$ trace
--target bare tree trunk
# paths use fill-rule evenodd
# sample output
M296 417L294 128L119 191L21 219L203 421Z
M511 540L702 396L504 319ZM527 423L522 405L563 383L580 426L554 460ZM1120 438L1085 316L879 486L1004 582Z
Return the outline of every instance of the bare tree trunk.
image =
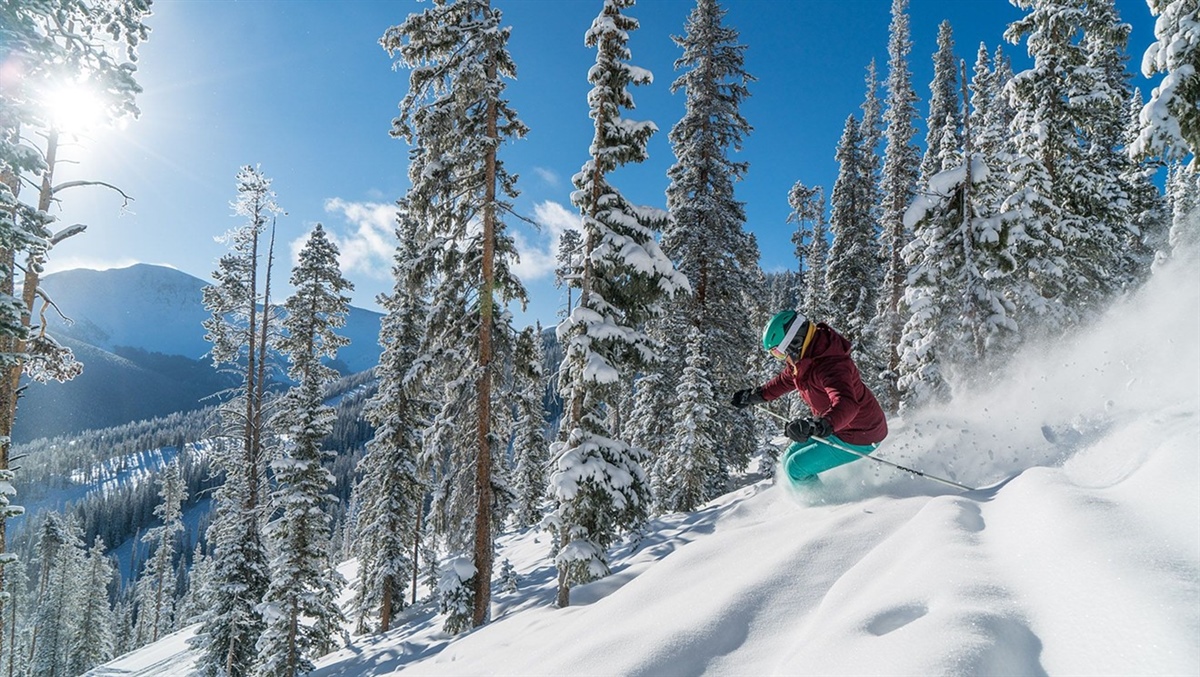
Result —
M259 352L257 363L254 421L253 429L254 433L253 442L252 471L256 479L250 488L252 499L257 507L259 492L259 483L266 478L259 478L258 473L263 461L263 416L265 397L266 365L268 353L269 322L271 314L270 296L271 290L271 276L273 265L273 252L275 240L275 227L273 221L268 250L264 287L263 306L260 329L261 333L258 344Z
M7 412L15 411L16 391L8 388L7 373L4 382L0 387L0 471L8 471L10 454L13 419ZM14 291L14 281L15 251L5 246L0 252L0 295L11 297ZM9 662L8 669L9 677L13 677L15 650L15 602L9 629ZM15 197L19 195L21 186L19 177L6 169L0 177ZM15 338L3 337L0 341L0 354L14 354ZM7 518L0 517L0 553L7 553L6 527ZM3 611L4 597L0 595L0 638L2 638L4 618ZM5 590L6 578L3 567L0 567L0 590ZM15 206L11 217L16 221Z
M252 511L257 508L258 469L256 460L255 405L257 362L258 357L257 342L258 315L257 302L258 238L260 206L256 203L253 212L250 216L252 220L253 238L250 255L248 314L247 343L247 367L244 381L246 393L243 451L246 464L247 482L246 493L242 498L244 510Z
M418 600L418 589L419 553L421 538L421 534L423 515L423 508L419 503L416 513L416 526L414 531L413 546L412 571L412 602L415 606Z
M478 627L487 621L490 604L490 588L493 556L492 527L491 429L492 345L492 332L494 316L496 197L497 111L495 100L490 100L487 107L486 118L488 140L492 144L485 158L485 202L483 206L483 245L481 307L479 338L479 379L477 385L478 431L478 448L475 484L476 494L475 545L474 549L475 569L473 609L473 626ZM495 64L490 59L486 66L488 81L494 81L497 76Z
M393 614L393 578L390 576L384 578L381 598L380 619L380 632L387 632L390 628L391 619Z

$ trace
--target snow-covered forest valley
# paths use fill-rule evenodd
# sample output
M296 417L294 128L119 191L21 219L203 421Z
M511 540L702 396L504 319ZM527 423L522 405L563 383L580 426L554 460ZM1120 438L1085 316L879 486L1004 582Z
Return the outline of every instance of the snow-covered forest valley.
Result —
M1025 14L988 44L960 53L950 22L941 23L927 97L913 83L908 0L892 0L887 64L865 63L862 105L847 114L832 186L794 184L785 196L796 263L787 270L765 270L734 187L753 167L736 155L754 127L739 111L756 82L720 0L699 0L671 39L679 50L675 79L665 86L635 62L635 0L595 0L596 19L578 30L596 61L584 74L594 135L581 138L571 200L580 222L560 239L555 280L564 302L553 327L515 325L513 309L528 302L511 230L521 183L504 162L506 148L529 133L505 87L516 77L501 0L438 0L420 4L378 40L408 82L387 142L404 147L410 188L395 198L393 267L370 369L346 361L350 291L335 238L317 223L290 260L274 241L288 202L257 164L237 171L225 252L191 301L216 390L187 411L52 437L13 432L41 388L69 386L102 351L47 317L72 313L55 301L43 272L61 241L90 234L56 221L55 206L84 184L121 191L102 181L55 181L62 124L41 93L62 80L98 82L108 119L136 117L138 46L154 37L150 0L41 0L0 7L0 292L0 669L10 677L83 675L697 675L701 674L1188 675L1200 673L1200 165L1200 7L1195 0L1147 0L1157 41L1135 46L1113 0L1011 0ZM789 367L766 353L761 327L786 308L827 324L849 339L863 379L887 412L889 435L876 452L797 488L778 471L784 422L816 415L795 395L743 410L730 398ZM661 205L634 205L622 192L623 168L640 164L661 124L674 151ZM687 100L680 120L633 120L637 88L668 86Z

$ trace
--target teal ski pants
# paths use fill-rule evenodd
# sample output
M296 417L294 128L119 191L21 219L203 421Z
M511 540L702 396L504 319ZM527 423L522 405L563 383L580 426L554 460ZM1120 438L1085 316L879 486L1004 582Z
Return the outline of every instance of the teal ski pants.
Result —
M783 466L788 477L793 482L804 482L812 480L820 473L856 460L861 457L835 448L819 440L810 440L802 443L793 442L785 452ZM866 454L870 453L877 448L878 444L864 445L856 445L847 443L830 434L829 441Z

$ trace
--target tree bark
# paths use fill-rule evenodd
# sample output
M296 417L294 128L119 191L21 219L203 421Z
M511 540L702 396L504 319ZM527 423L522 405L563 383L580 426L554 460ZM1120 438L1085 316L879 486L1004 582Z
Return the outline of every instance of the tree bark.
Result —
M474 553L475 567L473 611L472 623L476 627L483 625L488 618L493 551L492 533L491 438L492 336L494 320L494 276L496 209L497 106L493 98L488 102L486 114L487 137L490 147L485 157L485 193L483 211L482 287L480 297L479 360L479 379L477 384L478 438L475 485L476 493L475 541ZM490 83L498 77L495 62L490 59L486 65L487 78Z

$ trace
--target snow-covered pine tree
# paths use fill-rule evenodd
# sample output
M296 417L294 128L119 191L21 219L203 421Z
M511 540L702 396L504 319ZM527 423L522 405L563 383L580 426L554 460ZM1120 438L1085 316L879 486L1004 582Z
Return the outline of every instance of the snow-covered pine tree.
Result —
M1017 328L1011 317L1013 308L999 285L1016 264L1005 246L1005 223L995 211L997 193L984 154L976 151L965 103L967 91L963 87L963 112L957 116L945 115L945 138L959 138L955 118L968 121L961 133L964 145L955 164L949 145L943 147L943 163L954 166L931 177L905 216L906 224L914 229L914 239L904 250L905 261L911 268L904 302L909 314L901 341L898 384L905 406L919 406L950 397L949 375L952 370L977 375L988 367L987 353L1002 348L1008 335ZM991 87L986 48L981 46L976 71L982 80L977 84L981 91ZM977 104L988 106L991 102L978 100Z
M1004 37L1014 44L1027 37L1027 51L1033 59L1032 67L1013 76L1005 92L1013 109L1012 123L1014 150L1009 163L1010 191L1001 210L1016 218L1012 242L1028 282L1015 299L1023 335L1027 338L1036 331L1051 333L1068 325L1074 319L1063 301L1067 282L1066 235L1060 226L1068 219L1060 200L1062 181L1073 173L1068 169L1080 161L1074 122L1064 95L1067 90L1081 91L1082 87L1066 81L1076 77L1084 60L1083 48L1077 44L1082 0L1019 0L1018 5L1030 13L1009 26Z
M1190 153L1194 157L1200 147L1200 111L1195 104L1200 100L1200 6L1193 0L1146 0L1152 14L1158 17L1155 26L1155 41L1145 51L1141 65L1142 72L1148 78L1160 73L1166 75L1154 89L1140 116L1140 134L1129 150L1135 156L1155 155L1170 160L1185 160Z
M800 300L799 306L809 318L818 318L822 321L829 317L829 302L826 286L826 267L829 246L827 237L824 190L821 186L809 187L798 181L789 191L788 201L793 210L787 219L798 224L792 238L795 248L796 257L800 265L802 285L797 295Z
M1010 215L1002 213L1002 204L1011 186L1007 172L1014 148L1009 130L1013 112L1003 91L1013 76L1007 58L998 46L991 56L986 46L981 43L969 88L971 108L967 121L971 154L980 171L973 168L969 193L970 206L976 219L974 223L974 246L971 251L977 258L974 272L979 278L963 287L968 301L962 314L963 328L972 338L961 340L965 351L969 345L969 352L955 355L954 359L965 373L977 378L991 373L1015 350L1021 339L1014 300L1023 296L1022 289L1028 284L1017 272L1020 266L1014 244L1018 237L1010 231L1015 222ZM966 368L968 361L974 367Z
M61 129L43 93L71 82L89 82L103 105L102 119L113 120L138 113L134 98L142 90L135 77L138 46L148 38L149 28L143 23L150 10L146 0L118 0L111 2L6 2L0 5L0 61L17 54L23 67L6 72L0 107L0 590L4 589L4 567L15 560L7 551L6 519L21 514L21 507L10 505L14 477L9 456L22 374L65 381L77 374L80 368L70 351L52 339L34 320L46 306L35 307L44 291L38 286L51 246L84 229L74 226L54 232L50 204L63 199L63 191L74 186L105 185L95 181L54 182L54 170L59 161L60 135L80 130ZM11 635L3 599L0 595L0 635L6 642ZM34 200L21 201L22 183L39 186ZM38 137L46 139L43 147L35 144ZM17 278L22 277L22 289L17 291Z
M667 454L671 436L675 403L674 396L678 375L667 372L666 368L660 365L657 369L644 374L635 383L634 397L630 414L626 421L624 433L632 446L646 451L645 468L652 468L662 455ZM652 339L664 345L667 339L651 326ZM651 474L651 495L657 495L660 489L655 484L655 477ZM682 361L664 360L662 364L682 364Z
M186 488L181 477L179 464L177 460L167 465L159 480L160 488L159 492L160 502L153 510L160 524L147 530L141 540L154 548L146 560L137 583L136 597L137 609L137 627L135 632L139 644L147 644L156 641L170 630L175 606L175 582L173 574L178 536L184 530L181 507L186 498Z
M9 567L4 580L5 588L5 634L0 643L0 669L4 674L21 675L27 674L28 664L28 644L29 616L28 609L32 608L33 590L30 589L28 567L24 566Z
M1167 183L1167 196L1171 211L1171 226L1169 232L1170 255L1173 257L1182 254L1194 256L1200 246L1200 169L1195 161L1186 165L1176 160L1170 166Z
M629 64L628 36L639 24L621 11L632 6L634 0L605 0L601 12L585 35L586 44L597 49L596 62L587 75L593 86L588 99L594 130L590 158L574 178L572 200L583 216L584 252L579 304L556 332L565 350L559 388L564 400L565 440L552 444L551 492L558 505L549 519L562 547L555 558L559 571L558 606L569 606L570 586L608 574L606 550L620 532L644 519L649 501L647 477L642 464L646 452L615 436L605 423L608 410L632 375L655 356L655 348L644 328L646 322L662 314L664 298L689 289L687 279L676 270L655 241L656 229L666 220L663 211L632 206L606 178L620 166L645 159L647 141L657 128L651 121L636 122L621 117L621 109L634 107L628 86L651 82L651 72Z
M958 82L959 60L954 53L953 29L949 21L945 19L939 26L937 38L938 49L933 56L934 77L930 85L929 113L926 119L926 149L920 165L919 180L920 185L927 185L934 175L951 168L958 158L962 148L961 130L962 120Z
M516 412L513 439L514 490L517 496L514 511L515 523L520 527L537 526L543 518L547 484L545 470L548 445L545 434L546 419L543 401L546 390L546 377L544 371L544 355L540 324L523 330L518 337L514 354L512 398Z
M192 552L191 563L186 575L186 588L177 607L175 630L179 630L196 622L204 613L205 590L211 585L212 577L212 564L210 558L204 553L201 542L197 542Z
M999 45L992 54L985 43L980 43L969 85L971 108L969 116L973 147L981 156L989 168L989 176L998 183L1006 175L1004 171L1014 150L1010 128L1013 112L1005 93L1006 88L1012 77L1011 66ZM997 194L989 197L997 208L1004 196Z
M1113 272L1121 262L1120 243L1129 220L1128 197L1121 175L1129 169L1117 150L1124 142L1125 116L1129 87L1124 69L1128 25L1121 23L1111 0L1088 2L1081 0L1018 0L1017 4L1030 13L1010 26L1005 36L1014 43L1024 39L1034 66L1014 77L1007 91L1015 112L1014 123L1016 151L1010 172L1015 186L1005 210L1021 215L1019 227L1025 241L1021 258L1037 293L1020 302L1025 316L1042 315L1041 332L1052 333L1100 310L1121 287Z
M383 349L377 372L379 379L378 390L365 407L364 416L376 429L358 466L359 482L354 491L358 510L355 522L354 552L359 557L355 620L359 632L364 632L374 618L381 633L390 629L394 615L404 608L406 582L411 578L415 603L419 550L422 534L423 502L427 490L417 467L421 449L420 431L430 411L421 385L420 344L428 313L424 269L428 258L418 225L402 199L399 204L396 229L397 244L393 267L394 285L392 293L380 298L385 314L382 320L379 342Z
M969 204L971 172L965 162L962 127L964 115L958 90L958 66L950 23L943 20L938 33L938 49L934 56L934 74L927 120L926 151L920 167L919 192L905 215L904 229L912 232L912 238L900 252L908 269L901 313L904 324L896 350L899 358L895 369L897 393L902 406L920 406L932 401L944 401L949 398L950 390L946 374L959 304L955 302L956 290L949 281L960 273L972 246L971 220L974 216Z
M78 631L80 604L86 595L80 585L84 554L81 531L71 518L61 518L57 513L48 513L38 532L36 551L39 570L35 603L32 615L32 632L29 651L29 674L50 677L67 676L69 672L71 641Z
M681 403L675 410L676 416L669 446L670 452L660 455L653 469L656 502L658 510L663 513L690 511L712 497L726 483L723 477L719 487L711 485L719 470L715 408L712 385L709 380L708 347L703 330L692 326L685 344L688 354L675 394L676 401Z
M573 309L572 291L578 284L578 279L581 272L582 235L572 227L564 230L560 237L557 255L557 266L555 270L555 286L566 291L566 303L559 315L562 318L568 317Z
M88 550L81 575L84 597L79 602L78 616L79 620L71 645L71 659L68 666L70 675L80 675L113 658L115 654L115 639L113 625L113 615L109 600L109 589L115 574L115 563L105 552L106 548L103 539L97 538L95 544Z
M885 146L880 185L881 197L880 220L882 232L881 241L881 258L884 262L884 274L872 333L877 341L878 358L886 363L886 374L876 395L886 410L894 410L898 403L898 394L895 380L899 359L898 347L903 326L902 302L908 271L901 252L911 240L911 233L904 223L904 215L915 194L920 164L920 153L914 142L917 97L913 88L908 59L912 47L907 0L893 0L891 12L888 76L886 81Z
M864 174L866 204L863 208L864 217L869 221L869 225L863 225L864 230L870 230L872 242L877 239L880 231L881 207L882 203L881 180L882 163L881 146L883 140L884 110L883 100L879 96L880 84L875 60L872 58L867 67L865 79L865 93L860 109L862 114L859 131L861 139L862 164ZM874 312L875 297L882 280L882 260L875 264L877 280L871 285L870 309Z
M432 7L387 30L380 43L411 71L410 86L391 133L411 143L408 203L414 217L429 228L429 237L443 242L435 262L435 281L423 358L431 362L443 387L443 404L427 437L450 457L432 467L449 471L443 521L451 549L470 550L476 572L469 625L478 626L487 621L494 550L495 466L503 461L503 441L509 437L497 418L503 414L496 382L506 373L495 347L512 341L511 319L502 309L511 301L525 302L526 292L510 267L516 249L502 219L516 193L515 180L498 156L501 143L524 136L526 128L504 97L505 78L515 78L516 69L507 48L510 29L501 25L501 12L485 0L436 1ZM473 431L461 424L473 420Z
M858 347L868 343L869 323L874 314L874 302L880 281L875 228L867 202L872 182L862 140L859 122L852 115L847 118L835 155L839 168L831 196L830 231L832 237L825 281L829 302L828 322ZM871 362L861 365L865 379L870 370Z
M215 284L203 288L204 305L213 314L204 322L214 362L235 373L240 383L232 397L221 406L227 435L215 450L214 464L224 475L224 483L214 494L214 519L207 533L213 560L213 580L204 621L194 640L203 653L201 664L204 674L237 677L249 674L256 657L255 646L264 624L257 608L270 582L262 530L269 417L266 413L268 364L278 333L278 318L270 298L270 282L273 259L273 235L263 264L260 260L260 242L268 223L279 211L270 181L258 168L247 166L238 171L234 212L246 220L224 236L232 249L219 260L214 276ZM265 272L261 293L259 287L260 267Z
M754 237L745 231L745 205L734 196L734 184L744 177L749 165L731 159L752 129L741 113L740 106L749 95L748 84L755 79L744 68L745 46L738 43L738 30L723 24L727 13L717 0L698 0L685 23L685 35L671 38L684 52L674 65L683 71L670 87L673 93L685 93L685 113L668 134L677 160L668 171L667 206L670 217L662 232L662 249L691 282L694 293L677 297L668 304L667 313L654 323L669 347L668 358L659 369L676 376L692 358L681 343L696 329L702 334L707 353L708 402L677 401L671 419L677 421L699 406L711 412L713 449L694 453L715 454L716 464L698 463L693 467L715 473L701 482L705 491L695 497L702 501L715 497L707 491L723 492L730 470L744 470L754 452L752 419L749 413L725 405L724 399L744 378L744 360L755 339L746 301L759 291L753 287L759 252ZM675 501L675 510L695 508ZM680 448L671 446L664 453L682 453ZM695 396L703 391L691 389L686 394Z
M254 673L262 677L289 676L312 671L313 659L332 651L337 640L328 631L344 620L339 606L326 600L336 600L343 580L329 569L331 487L334 481L324 462L335 454L321 446L333 429L334 409L324 403L325 390L339 375L322 360L335 358L338 350L350 342L335 332L345 324L353 285L342 276L338 261L338 250L318 222L301 249L289 282L295 291L284 304L283 334L277 348L289 361L288 375L294 384L280 400L271 427L286 440L279 456L270 465L275 480L271 503L273 518L265 532L271 543L270 584L260 607L266 626L257 643L259 660Z
M1084 61L1078 77L1067 80L1080 88L1067 90L1068 110L1073 114L1080 151L1079 163L1067 168L1071 174L1063 185L1061 204L1071 216L1064 225L1074 225L1077 232L1068 229L1066 256L1069 280L1065 301L1077 316L1089 318L1108 307L1114 296L1131 287L1138 281L1119 274L1125 258L1124 246L1131 233L1130 197L1126 178L1132 163L1125 148L1130 88L1126 49L1131 26L1120 19L1113 0L1088 0L1080 20Z
M1132 158L1122 178L1130 199L1128 227L1122 231L1121 262L1116 274L1125 278L1130 286L1139 286L1147 280L1158 256L1163 255L1168 251L1168 233L1171 222L1168 203L1164 194L1154 182L1158 166L1146 158ZM1129 148L1136 140L1140 131L1140 110L1144 107L1140 89L1134 86L1129 105L1129 114L1125 134L1125 149Z

